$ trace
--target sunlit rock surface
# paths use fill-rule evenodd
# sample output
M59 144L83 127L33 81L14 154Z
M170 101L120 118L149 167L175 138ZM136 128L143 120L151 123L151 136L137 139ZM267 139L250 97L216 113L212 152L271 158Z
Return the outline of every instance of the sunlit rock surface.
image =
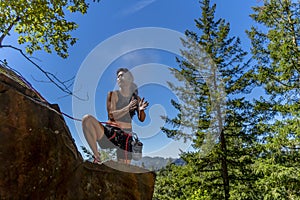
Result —
M126 165L122 165L112 162L100 165L95 164L84 161L81 155L78 151L71 134L63 118L59 113L59 107L56 105L51 105L34 90L30 86L26 81L21 79L12 72L0 66L0 181L0 199L106 199L110 200L139 199L145 200L152 199L155 179L155 174L138 167Z

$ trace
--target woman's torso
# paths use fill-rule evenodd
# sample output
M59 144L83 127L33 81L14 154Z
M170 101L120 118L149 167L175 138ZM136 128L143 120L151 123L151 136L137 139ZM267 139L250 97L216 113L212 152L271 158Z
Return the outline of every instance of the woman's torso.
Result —
M132 111L125 114L125 115L116 120L116 121L121 128L126 129L132 129L132 117L134 116L134 112L136 111ZM132 96L123 96L120 91L117 90L116 92L117 94L117 99L118 97L116 104L116 110L118 110L122 109L128 105L132 98Z

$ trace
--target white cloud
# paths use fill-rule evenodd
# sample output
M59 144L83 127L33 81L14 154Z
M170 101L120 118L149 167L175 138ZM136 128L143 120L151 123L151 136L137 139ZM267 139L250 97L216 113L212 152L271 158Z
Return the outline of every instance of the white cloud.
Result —
M139 11L143 9L156 1L157 0L142 0L140 1L139 1L129 8L123 11L122 14L125 15L129 15Z
M119 59L121 59L120 62L123 63L124 63L125 67L127 64L127 67L131 67L142 63L142 64L150 62L158 62L158 64L161 60L159 53L155 52L147 52L133 51L135 52L131 52L124 55Z

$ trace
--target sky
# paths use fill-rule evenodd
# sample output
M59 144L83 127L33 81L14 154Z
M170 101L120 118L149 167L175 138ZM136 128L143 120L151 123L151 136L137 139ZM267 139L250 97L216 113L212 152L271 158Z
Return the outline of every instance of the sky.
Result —
M90 7L86 15L79 14L68 14L67 17L79 25L78 29L72 32L73 36L79 39L75 45L69 48L69 55L68 59L63 59L54 54L50 54L43 52L35 52L31 58L46 70L54 74L63 81L74 77L73 93L86 100L80 100L71 96L67 96L51 83L47 83L46 77L34 66L27 61L17 52L11 49L0 49L1 60L6 59L9 65L24 76L31 84L48 102L59 105L60 110L76 118L81 118L86 114L92 114L100 121L106 121L107 117L105 104L107 92L116 88L116 70L120 67L126 67L132 70L139 88L139 94L151 103L146 111L147 119L143 124L134 119L134 131L137 132L144 145L144 155L168 157L178 157L179 149L186 151L191 150L189 143L179 142L168 138L161 132L159 127L164 126L165 122L159 117L162 115L175 116L176 112L170 103L170 99L178 99L176 95L165 82L171 80L176 82L167 67L178 67L174 57L179 56L180 38L187 29L197 31L194 20L202 16L199 1L184 0L103 0L98 3L90 1ZM258 6L261 2L257 0L213 0L212 3L217 3L216 18L223 18L232 25L230 35L240 37L244 50L249 51L250 47L250 42L244 31L250 28L253 22L249 16L252 12L251 7ZM79 151L81 152L81 146L88 146L83 136L80 123L65 117L66 122L70 130ZM17 35L13 34L4 40L3 44L9 44L17 46Z

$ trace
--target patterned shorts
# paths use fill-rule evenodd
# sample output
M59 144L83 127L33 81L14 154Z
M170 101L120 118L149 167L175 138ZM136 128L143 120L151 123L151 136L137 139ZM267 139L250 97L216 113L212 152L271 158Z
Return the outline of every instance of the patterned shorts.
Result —
M116 148L117 150L117 158L120 159L124 159L131 160L132 156L130 152L132 152L132 147L131 143L133 140L131 132L131 130L124 130L114 126L106 125L104 127L104 135L98 143L99 143L100 147L104 149L111 148Z

